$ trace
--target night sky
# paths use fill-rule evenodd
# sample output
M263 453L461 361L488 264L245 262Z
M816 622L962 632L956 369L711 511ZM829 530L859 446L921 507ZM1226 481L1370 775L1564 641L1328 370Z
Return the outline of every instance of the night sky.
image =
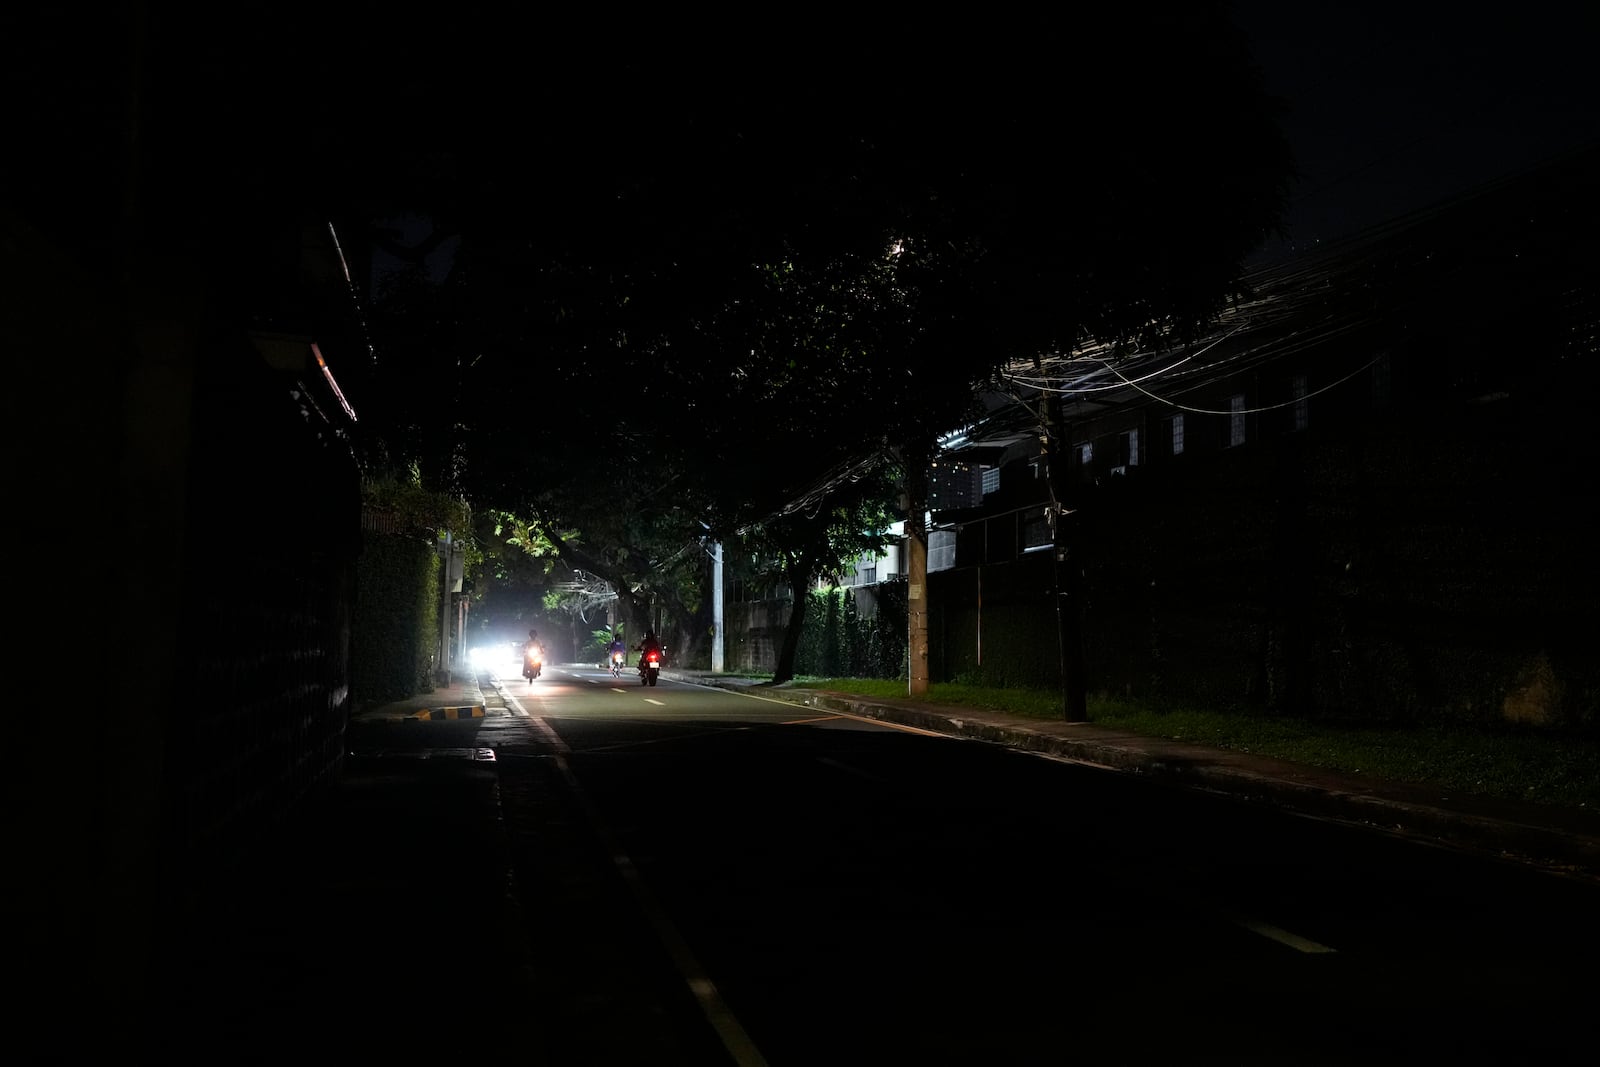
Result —
M617 137L649 111L652 94L606 97L606 86L619 80L628 41L661 66L667 84L724 65L789 74L806 93L825 95L834 65L876 40L894 42L905 54L887 56L884 65L928 63L946 78L1005 82L1031 18L996 12L961 24L926 20L829 22L820 15L794 23L776 12L730 27L663 16L650 26L637 18L586 17L555 25L552 14L448 12L420 21L416 10L355 3L340 18L323 7L243 3L220 22L167 15L152 32L162 49L152 68L194 91L196 143L229 128L234 113L219 104L214 115L199 115L200 104L240 88L239 54L252 46L270 56L269 80L302 97L306 115L339 118L351 131L389 122L397 135L380 143L390 152L432 151L442 138L489 131L510 176L526 181L561 158L549 150L553 131L585 125ZM1526 0L1497 6L1324 1L1232 0L1234 18L1250 39L1268 88L1285 102L1284 122L1301 170L1286 220L1290 245L1272 241L1262 254L1332 240L1600 140L1600 4ZM2 169L24 214L56 197L98 198L113 215L119 190L105 191L107 162L113 162L127 61L127 30L117 18L83 20L67 9L40 9L23 21L12 11L3 18L14 109L11 162ZM425 134L417 112L449 78L439 72L452 64L473 74L503 68L520 100L498 120L473 128L472 117L503 99L487 93ZM1117 57L1130 77L1157 78L1133 41ZM300 134L303 116L288 115L269 136ZM709 78L707 84L743 94L742 82ZM96 136L110 147L95 157L82 145ZM1063 77L1075 69L1070 47L1059 59ZM1227 166L1226 159L1209 159L1196 166Z
M1401 4L1310 0L1288 4L1267 0L1235 0L1235 19L1250 37L1269 90L1287 103L1284 120L1301 172L1288 210L1289 243L1271 242L1266 253L1336 239L1534 165L1600 137L1600 4L1527 2L1496 5Z

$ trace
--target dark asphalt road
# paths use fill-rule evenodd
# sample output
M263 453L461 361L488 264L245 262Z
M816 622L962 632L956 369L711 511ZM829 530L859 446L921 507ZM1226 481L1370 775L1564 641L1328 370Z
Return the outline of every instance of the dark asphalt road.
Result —
M1037 759L1037 744L971 743L889 728L878 715L717 693L671 681L648 690L557 671L537 684L448 690L432 702L469 708L448 722L417 719L419 705L384 709L354 725L346 772L331 794L238 868L206 872L205 901L176 937L147 1044L163 1062L275 1063L309 1054L552 1063L1059 1062L1070 1050L1099 1062L1144 1062L1157 1051L1188 1062L1383 1062L1503 1049L1507 1057L1566 1063L1594 985L1565 976L1595 948L1595 885L1475 848L1455 848L1177 783L1183 780ZM61 1047L112 1041L131 1053L138 1038L82 1032ZM939 712L904 711L927 726Z

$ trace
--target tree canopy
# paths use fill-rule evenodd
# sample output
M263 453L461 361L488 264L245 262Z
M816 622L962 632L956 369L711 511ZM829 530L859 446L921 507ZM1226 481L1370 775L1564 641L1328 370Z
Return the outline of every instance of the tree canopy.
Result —
M796 499L867 507L859 477L879 456L914 457L969 410L974 386L1006 361L1084 341L1181 333L1217 310L1280 213L1290 171L1285 144L1242 38L1219 3L1142 3L997 14L943 27L854 11L795 24L627 21L455 7L418 26L375 4L329 10L245 4L232 17L256 20L251 35L225 50L212 47L209 27L159 4L90 27L52 26L102 65L83 81L38 78L24 136L54 119L84 118L70 144L10 190L64 221L90 197L118 201L133 225L64 225L86 250L138 235L176 253L253 265L258 241L309 219L335 226L360 268L361 250L387 246L414 261L381 292L361 292L380 347L341 368L341 382L383 416L364 427L391 463L417 464L433 487L540 523L551 542L650 568L655 546L791 520ZM388 227L405 214L428 220L421 247L399 248ZM247 294L256 270L212 272L219 292ZM424 253L448 241L454 251L445 277L423 271ZM43 48L22 69L42 75L57 56ZM63 164L73 181L50 185Z

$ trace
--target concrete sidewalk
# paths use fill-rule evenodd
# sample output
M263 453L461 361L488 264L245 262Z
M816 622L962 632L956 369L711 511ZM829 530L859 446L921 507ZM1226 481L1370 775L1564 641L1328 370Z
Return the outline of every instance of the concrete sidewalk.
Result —
M195 871L194 902L177 917L160 971L162 996L142 1020L143 1035L123 1035L115 1046L61 1058L62 1064L118 1059L141 1063L275 1065L308 1058L401 1063L455 1060L474 1048L502 1054L514 1034L522 1049L538 1049L559 1021L534 995L520 903L507 890L512 861L502 820L499 769L488 747L433 747L450 717L489 723L478 676L465 670L434 690L353 713L343 766L336 780L230 862ZM419 747L367 749L362 726L383 722L406 723L388 731L413 737ZM458 1018L467 1013L484 1019L527 1019L527 1030L481 1035Z
M353 714L350 719L355 722L382 720L395 721L406 719L429 720L433 721L483 717L485 713L485 700L477 672L468 668L450 670L447 683L435 687L432 692L416 694L407 698L366 708Z
M903 699L868 698L789 685L774 687L760 679L673 669L663 676L729 689L759 689L763 696L939 733L1018 748L1134 774L1167 784L1234 796L1245 802L1269 804L1283 809L1421 839L1437 845L1473 851L1592 880L1600 880L1600 811L1450 794L1435 788L1333 771L1237 751L1135 734L1092 724L1036 719L987 710Z

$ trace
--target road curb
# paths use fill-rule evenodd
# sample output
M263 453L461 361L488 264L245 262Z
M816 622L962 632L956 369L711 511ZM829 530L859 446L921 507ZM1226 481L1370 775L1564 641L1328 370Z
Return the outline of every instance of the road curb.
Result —
M484 717L486 708L482 705L471 705L469 706L454 706L430 709L420 709L403 717L414 720L439 721Z
M1161 746L1133 734L1112 744L1033 730L1022 724L995 725L956 711L936 712L811 691L773 692L769 694L800 706L832 710L943 734L1037 752L1139 776L1176 787L1196 789L1311 816L1423 840L1442 846L1484 853L1562 873L1600 881L1600 842L1594 836L1500 816L1484 815L1348 789L1331 789L1319 782L1276 775L1205 759L1188 759L1159 751Z
M486 705L478 704L404 710L379 710L362 713L352 716L352 721L369 723L378 722L398 723L403 722L450 721L486 717Z

